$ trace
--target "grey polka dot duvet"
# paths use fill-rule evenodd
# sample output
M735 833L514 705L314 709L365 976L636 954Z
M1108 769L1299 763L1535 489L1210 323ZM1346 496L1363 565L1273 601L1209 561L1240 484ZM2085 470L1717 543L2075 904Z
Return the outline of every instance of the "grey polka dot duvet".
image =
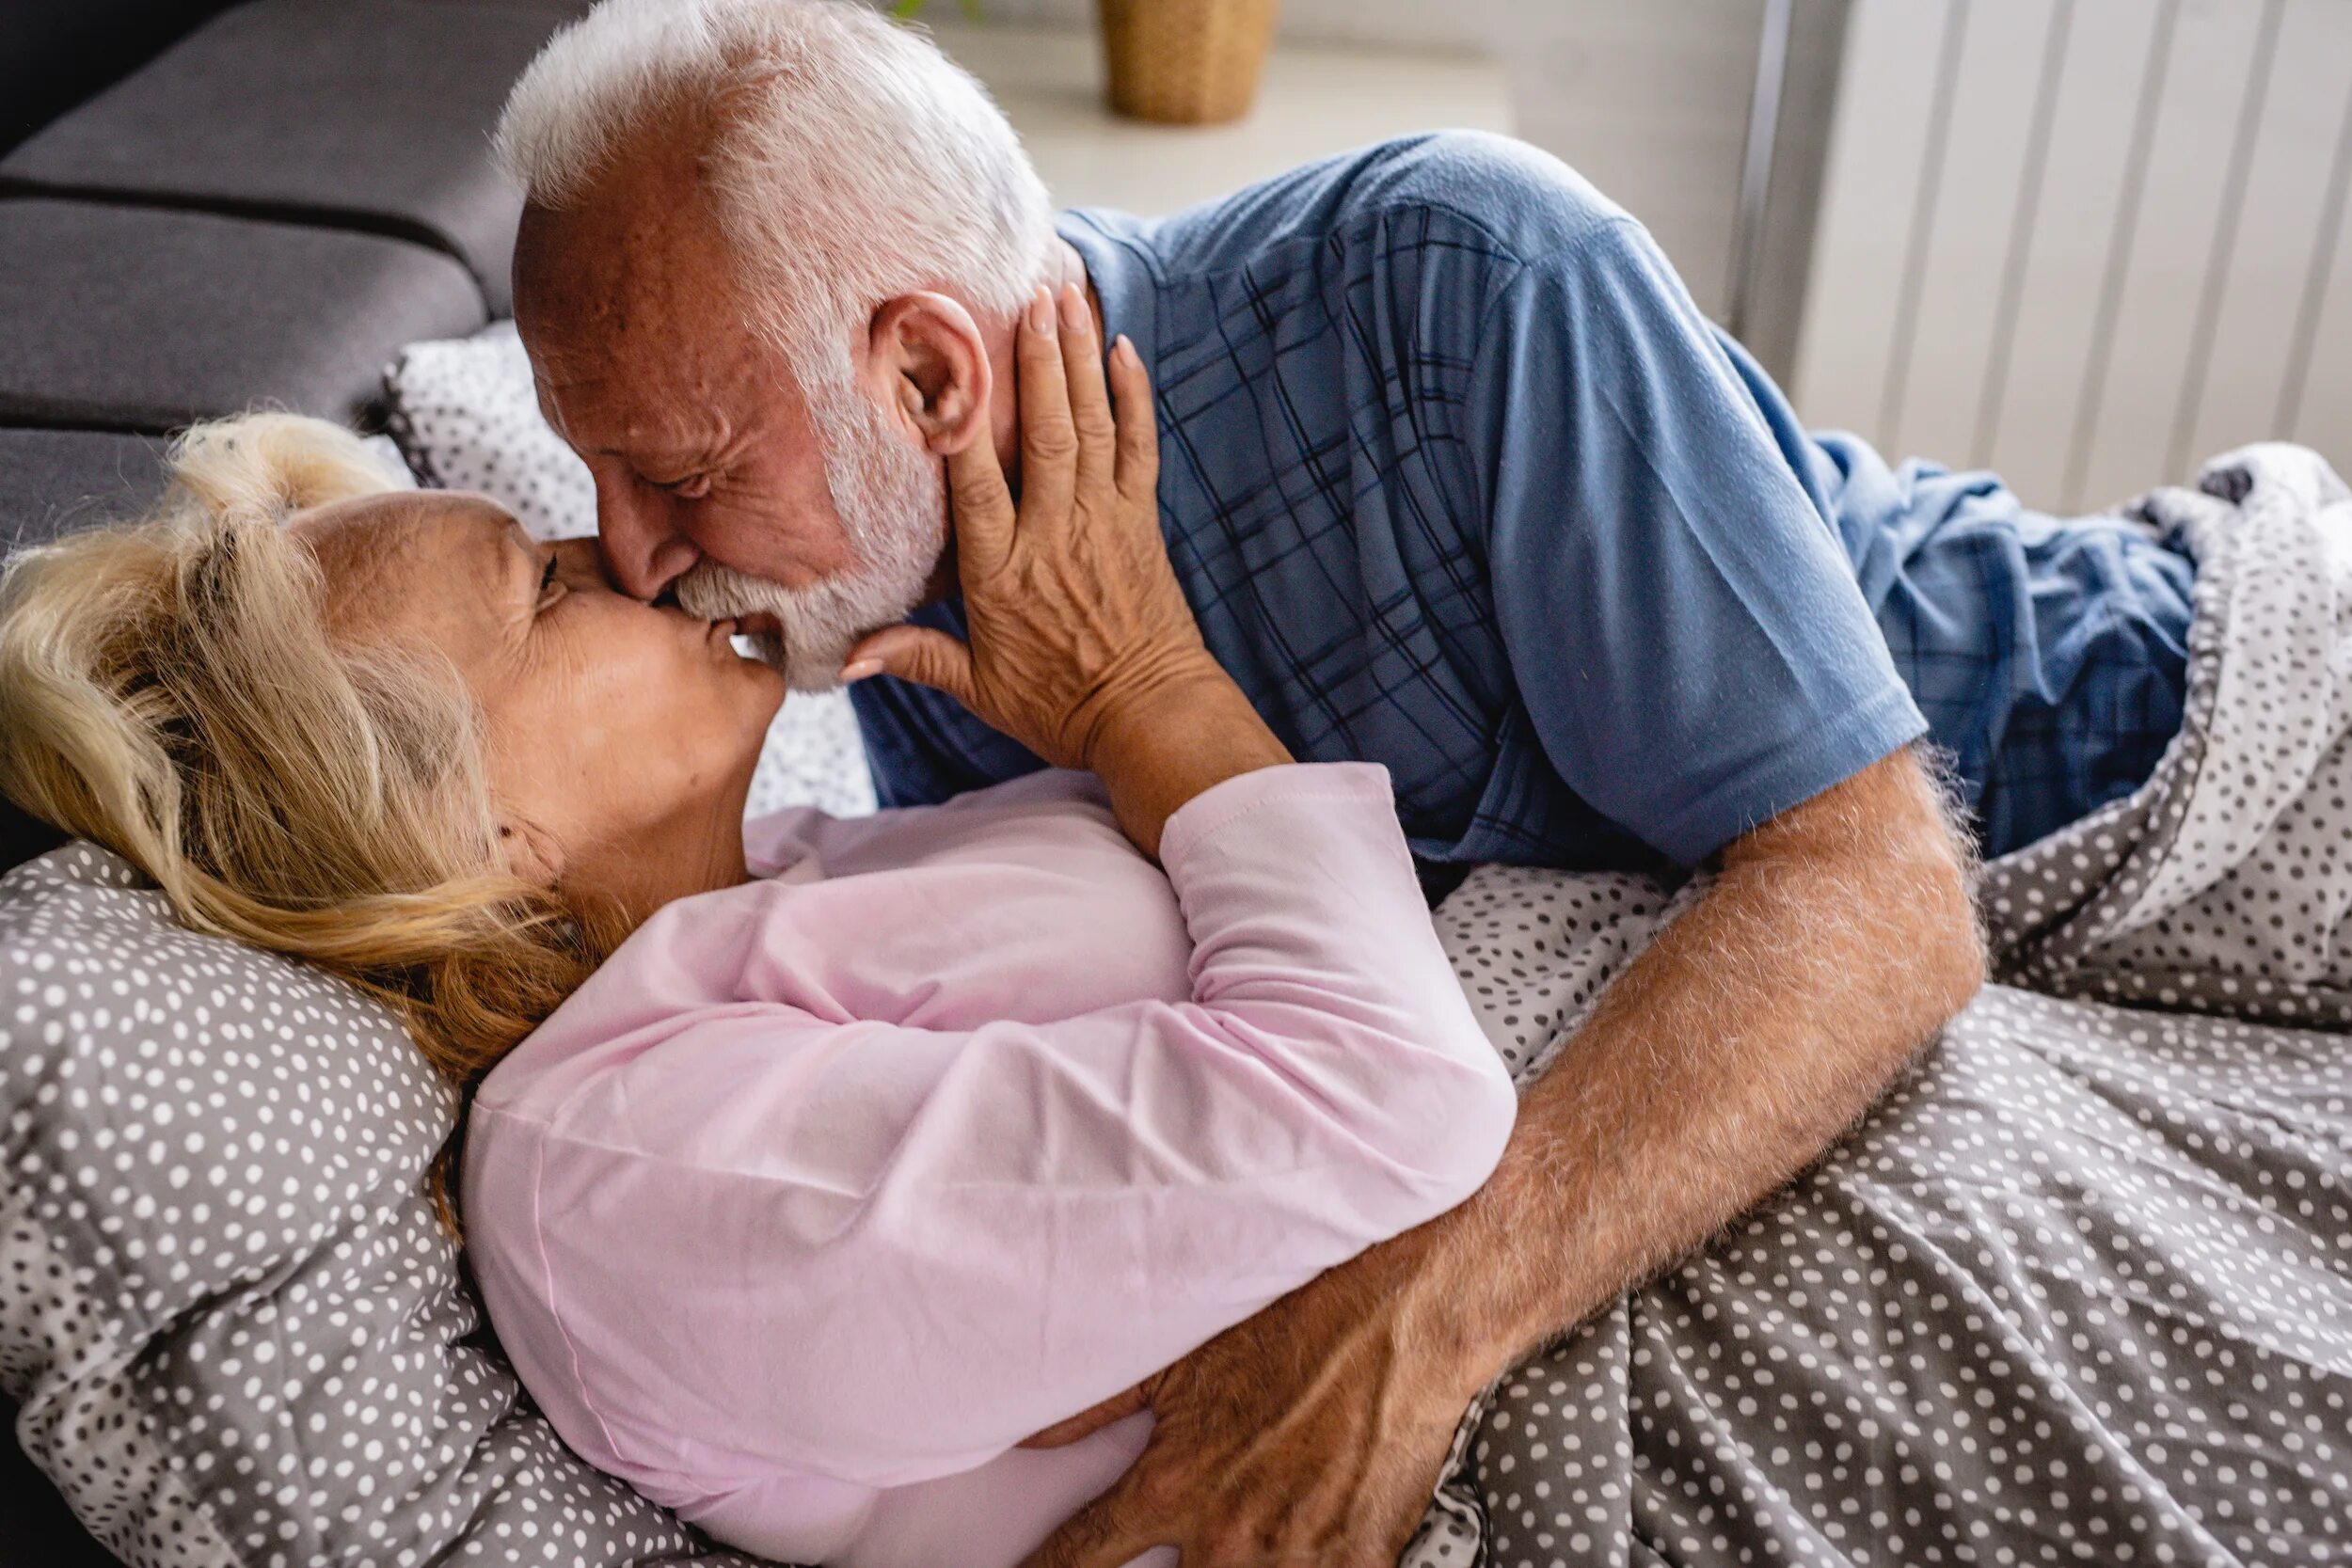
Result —
M2352 518L2340 485L2304 453L2250 452L2145 509L2201 556L2189 727L2148 788L2073 832L1986 869L2001 977L1851 1138L1713 1247L1506 1376L1466 1416L1410 1568L1677 1563L2329 1562L2352 1556L2352 1051L2346 1039L2346 681L2352 678ZM172 927L118 861L72 846L0 880L0 1387L22 1403L17 1435L94 1530L133 1565L732 1562L563 1449L516 1387L416 1185L453 1111L381 1010L298 968ZM1447 900L1438 926L1488 1031L1522 1080L1538 1072L1601 988L1699 889L1487 867Z
M2200 559L2187 724L2148 786L2074 829L1986 867L1982 887L1998 975L1887 1100L1812 1171L1704 1252L1502 1379L1467 1417L1406 1568L1689 1564L2318 1564L2352 1560L2352 964L2344 925L2352 877L2352 497L2313 454L2253 448L2210 466L2198 491L2158 491L2138 514ZM1631 879L1482 868L1439 911L1439 927L1489 1033L1525 1083L1608 977L1695 895Z

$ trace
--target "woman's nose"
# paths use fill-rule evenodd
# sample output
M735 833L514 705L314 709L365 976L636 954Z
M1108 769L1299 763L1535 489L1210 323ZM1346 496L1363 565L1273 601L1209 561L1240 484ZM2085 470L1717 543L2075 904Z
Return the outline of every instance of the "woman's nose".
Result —
M675 525L665 507L653 505L633 494L634 484L598 484L598 541L606 573L612 583L634 598L651 602L699 559L699 549Z

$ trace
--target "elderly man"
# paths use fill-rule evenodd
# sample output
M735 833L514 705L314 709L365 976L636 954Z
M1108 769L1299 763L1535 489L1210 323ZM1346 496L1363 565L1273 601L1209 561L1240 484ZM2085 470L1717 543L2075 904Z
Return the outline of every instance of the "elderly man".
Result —
M516 263L516 312L548 418L593 468L608 565L626 589L708 612L771 611L789 675L805 689L849 678L886 801L931 801L1038 766L941 694L943 633L959 629L941 459L984 440L1015 463L1014 325L1040 285L1059 287L1071 329L1132 339L1159 394L1164 533L1208 643L1297 757L1381 761L1433 889L1469 862L1718 869L1712 891L1621 976L1525 1102L1502 1165L1470 1203L1330 1273L1152 1380L1151 1448L1038 1561L1103 1568L1166 1542L1191 1565L1390 1560L1416 1523L1464 1404L1502 1369L1716 1229L1820 1153L1974 989L1981 971L1956 841L1915 742L1940 747L1982 841L1997 851L2046 832L2144 779L2179 719L2189 567L2121 523L2035 518L1994 480L1886 464L1851 438L1808 436L1758 368L1703 319L1641 227L1555 162L1500 138L1432 135L1327 161L1162 222L1096 212L1053 215L1015 138L981 91L918 36L828 0L611 0L551 43L509 103L500 146L529 194Z

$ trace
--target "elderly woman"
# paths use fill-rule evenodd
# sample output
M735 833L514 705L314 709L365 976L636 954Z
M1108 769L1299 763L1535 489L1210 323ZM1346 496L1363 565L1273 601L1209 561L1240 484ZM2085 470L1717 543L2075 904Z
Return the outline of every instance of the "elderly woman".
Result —
M1150 1428L1136 1413L1056 1448L1020 1444L1104 1404L1315 1274L1461 1201L1490 1171L1514 1118L1513 1094L1440 953L1378 768L1295 765L1201 644L1159 544L1149 387L1131 348L1112 355L1115 420L1098 341L1038 310L1022 335L1026 491L1017 517L986 441L957 459L959 570L971 610L970 647L932 651L954 686L987 720L1064 768L935 807L845 822L803 810L742 827L747 784L784 684L733 643L757 627L638 603L607 585L586 546L538 545L482 498L388 490L349 436L314 421L262 415L190 432L162 515L20 557L0 592L0 785L24 807L136 862L189 924L305 958L389 1000L441 1070L472 1086L461 1211L484 1298L524 1382L574 1447L726 1542L787 1560L972 1567L1010 1563L1127 1465Z

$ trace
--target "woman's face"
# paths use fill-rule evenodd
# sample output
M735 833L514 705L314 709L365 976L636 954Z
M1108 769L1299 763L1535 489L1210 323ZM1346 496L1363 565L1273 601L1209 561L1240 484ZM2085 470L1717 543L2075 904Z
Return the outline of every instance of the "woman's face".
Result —
M786 693L779 674L733 652L733 626L632 600L606 582L593 541L538 544L504 511L484 498L443 491L369 496L311 510L291 525L312 548L328 577L328 623L338 640L430 649L451 659L484 710L503 843L516 870L575 895L614 899L635 919L673 898L742 880L741 813L766 730Z

